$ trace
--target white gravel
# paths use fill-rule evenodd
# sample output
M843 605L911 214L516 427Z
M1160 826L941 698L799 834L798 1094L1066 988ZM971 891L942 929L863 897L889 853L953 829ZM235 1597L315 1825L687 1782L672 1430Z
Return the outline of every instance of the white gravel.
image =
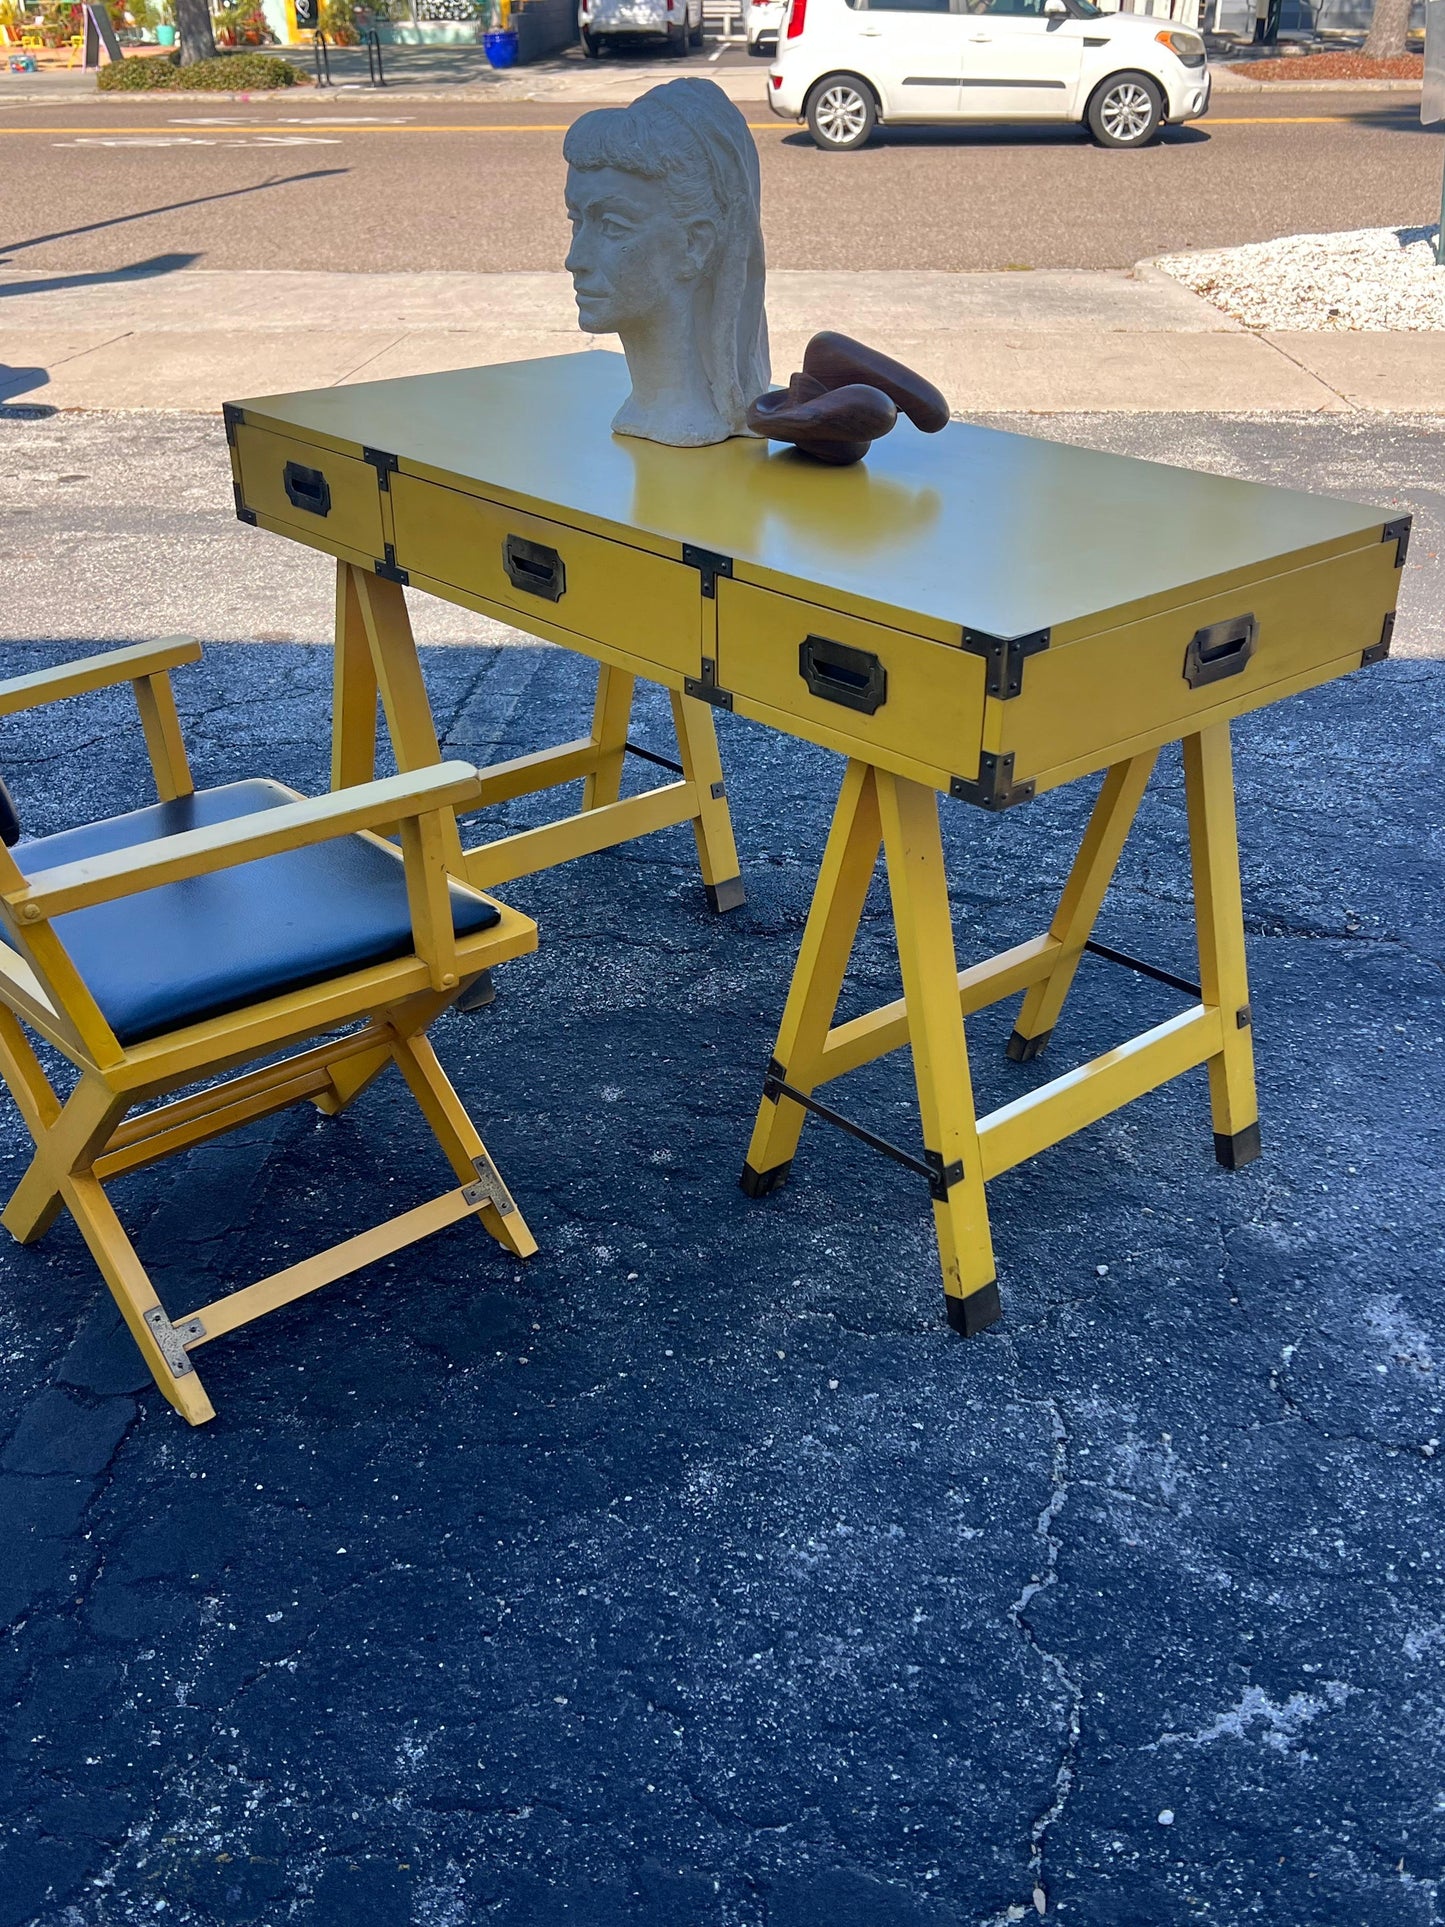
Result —
M1384 228L1291 237L1228 249L1193 252L1157 258L1153 265L1177 279L1249 328L1276 330L1445 331L1445 268L1435 264L1433 227Z

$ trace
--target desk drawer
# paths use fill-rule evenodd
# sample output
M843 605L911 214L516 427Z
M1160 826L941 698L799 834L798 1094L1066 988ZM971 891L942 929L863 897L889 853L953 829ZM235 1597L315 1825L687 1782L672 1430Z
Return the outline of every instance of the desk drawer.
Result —
M522 628L561 629L684 676L699 675L703 610L700 572L686 565L401 473L391 476L395 559L409 573L450 586L506 608Z
M384 539L377 470L366 461L328 451L243 422L234 429L233 466L240 492L239 504L315 546L331 551L351 551L372 561L384 555Z
M952 775L972 780L978 768L985 697L984 660L955 648L727 578L717 580L718 616L717 680L744 711L808 739L946 787Z
M1002 705L1001 746L1015 754L1015 776L1048 786L1111 760L1111 751L1143 740L1169 741L1205 724L1262 706L1308 681L1358 665L1363 652L1378 646L1399 590L1396 543L1375 541L1337 556L1071 643L1056 644L1023 662L1020 694Z

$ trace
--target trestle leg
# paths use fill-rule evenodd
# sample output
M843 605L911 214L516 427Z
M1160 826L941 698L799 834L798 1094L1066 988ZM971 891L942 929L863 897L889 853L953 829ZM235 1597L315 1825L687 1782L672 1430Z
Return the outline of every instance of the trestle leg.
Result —
M774 1064L782 1081L809 1096L817 1083L823 1046L831 1025L882 840L875 770L859 761L848 762L774 1052ZM791 1098L764 1096L759 1108L740 1184L748 1196L760 1196L784 1184L807 1112Z
M1029 1063L1043 1051L1060 1016L1157 759L1156 749L1109 767L1048 933L1061 945L1048 974L1026 992L1005 1052L1014 1063Z
M694 785L698 813L692 820L702 877L712 911L722 914L745 903L745 890L741 875L711 706L707 703L672 690L670 697L677 744L685 779Z
M602 663L599 667L590 742L596 759L593 768L584 779L582 810L587 811L618 802L636 681L630 674Z
M1254 1068L1229 724L1226 720L1183 740L1182 748L1195 902L1202 1003L1219 1008L1223 1048L1207 1061L1215 1153L1220 1164L1233 1170L1259 1156L1261 1147Z

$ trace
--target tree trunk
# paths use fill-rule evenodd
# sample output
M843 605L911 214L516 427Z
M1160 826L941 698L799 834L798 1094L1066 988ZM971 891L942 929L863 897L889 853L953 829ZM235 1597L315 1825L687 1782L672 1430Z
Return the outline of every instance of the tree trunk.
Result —
M1366 57L1384 59L1400 57L1407 53L1407 33L1411 0L1375 0L1371 26L1362 51Z
M216 56L216 50L208 0L174 0L174 9L180 47L180 66L185 67ZM1379 0L1379 4L1390 4L1392 0Z

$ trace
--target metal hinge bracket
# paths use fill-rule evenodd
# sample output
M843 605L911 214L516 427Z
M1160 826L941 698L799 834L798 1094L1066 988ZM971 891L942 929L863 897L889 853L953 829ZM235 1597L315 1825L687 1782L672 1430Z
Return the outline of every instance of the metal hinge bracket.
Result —
M1413 517L1408 514L1385 524L1382 530L1382 541L1394 540L1397 544L1396 567L1403 567L1407 554Z
M1386 659L1390 652L1397 612L1391 611L1385 615L1379 642L1365 649L1361 655L1361 666L1366 666Z
M992 812L997 812L1032 799L1035 794L1035 781L1030 779L1014 783L1014 752L999 754L982 750L979 757L978 776L974 781L957 776L950 777L949 794L953 798L970 802Z
M187 1344L196 1342L205 1336L205 1326L197 1316L174 1326L162 1307L158 1305L144 1311L143 1318L174 1377L180 1378L195 1372L186 1351Z
M1051 631L1047 629L1007 638L965 627L961 630L963 651L983 657L986 665L986 693L991 697L1008 700L1021 694L1024 659L1049 648Z
M379 488L384 491L389 491L389 475L398 470L398 459L394 454L369 447L364 446L362 452L364 461L377 470Z
M694 545L684 544L682 551L684 564L699 570L701 577L701 592L704 598L711 599L715 598L715 586L718 576L731 577L733 572L733 558Z
M699 678L684 678L684 694L728 710L733 709L733 695L718 684L715 659L704 656L701 660L701 674Z
M501 1217L509 1216L515 1209L514 1201L496 1169L486 1157L479 1157L472 1160L477 1176L475 1181L463 1187L463 1197L470 1206L492 1205Z
M956 1159L945 1165L941 1152L924 1149L923 1161L927 1169L929 1193L933 1201L945 1201L952 1186L962 1181L964 1173L962 1159Z
M394 545L388 542L384 544L384 558L377 561L374 566L374 573L381 578L404 585L409 582L409 573L396 564Z

